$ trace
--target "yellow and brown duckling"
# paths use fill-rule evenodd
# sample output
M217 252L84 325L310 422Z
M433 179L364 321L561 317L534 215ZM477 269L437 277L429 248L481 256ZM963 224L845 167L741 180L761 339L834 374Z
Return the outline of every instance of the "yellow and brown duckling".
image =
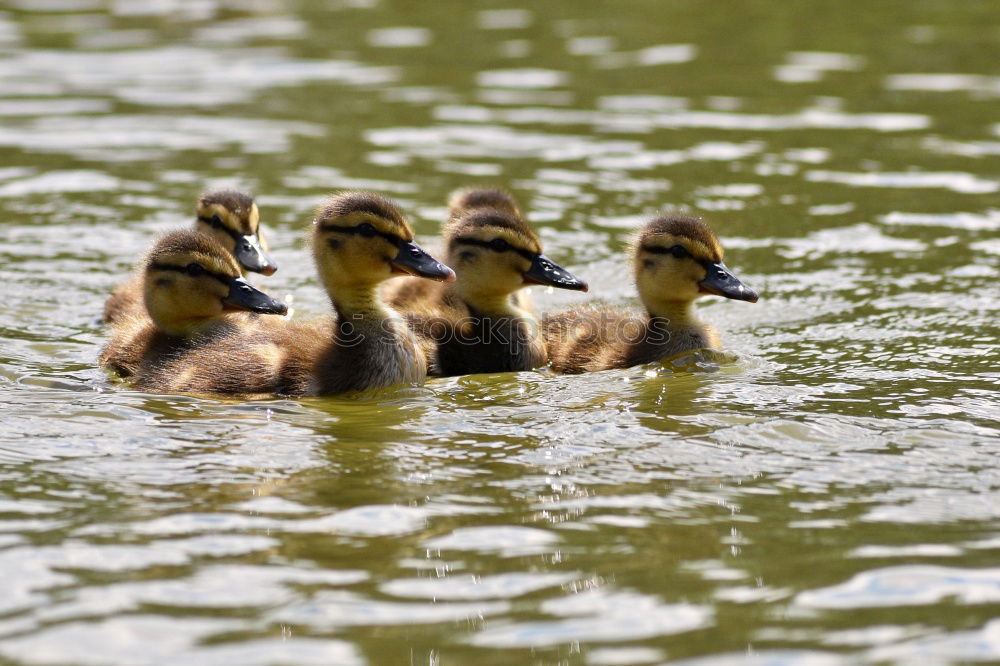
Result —
M124 313L115 321L109 340L100 357L100 364L134 380L141 385L163 365L176 356L220 336L228 336L252 320L238 316L242 311L269 314L286 314L285 305L253 287L242 277L239 267L230 252L209 236L189 230L169 233L158 240L140 263L139 272L143 312Z
M409 279L389 295L391 304L404 310L428 351L433 374L448 376L463 374L529 370L547 363L546 349L528 297L521 290L528 285L543 285L566 289L587 291L587 284L543 255L540 239L521 215L516 203L508 193L494 189L477 188L455 192L449 200L450 213L443 229L447 262L456 271L457 279L453 284L423 285Z
M411 227L396 205L375 193L349 192L330 197L317 211L313 232L313 253L319 276L329 295L336 316L309 322L272 322L259 317L254 327L222 336L178 356L158 370L158 390L239 395L275 394L296 395L323 395L423 381L427 373L424 357L403 318L380 300L379 287L382 282L398 275L412 275L435 280L454 280L454 273L415 244Z
M412 228L396 205L375 193L350 192L332 197L319 209L315 225L313 251L319 274L338 317L334 337L318 361L314 378L314 393L325 394L422 381L426 375L426 363L414 336L399 313L382 302L379 292L381 282L403 274L439 281L455 281L455 272L432 257L414 242Z
M598 309L576 310L545 316L542 324L552 370L571 374L615 368L623 368L659 360L686 351L702 348L719 349L719 337L712 328L698 320L694 312L694 301L708 293L736 300L756 302L759 295L735 277L723 263L723 249L709 226L699 219L675 214L654 218L639 232L632 249L632 263L638 293L645 310L642 314Z
M192 230L208 235L230 252L239 264L242 273L253 272L271 275L277 270L277 265L267 252L267 244L261 228L259 210L252 197L241 192L230 190L220 190L205 194L197 202L196 219ZM142 276L134 276L132 280L116 287L106 301L102 318L105 323L112 323L126 314L143 311L142 292Z

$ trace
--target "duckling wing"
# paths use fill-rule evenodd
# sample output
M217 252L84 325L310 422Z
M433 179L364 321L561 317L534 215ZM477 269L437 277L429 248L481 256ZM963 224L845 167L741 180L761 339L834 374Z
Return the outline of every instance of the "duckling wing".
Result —
M412 312L403 312L402 314L407 326L414 337L417 350L421 353L425 361L427 369L427 376L442 376L438 354L438 342L449 334L448 324L446 320L426 314L420 314Z
M159 332L148 319L132 313L122 312L115 320L107 342L100 353L99 360L100 365L111 370L122 377L131 377L137 372L142 363L156 346Z
M141 281L133 277L133 279L116 287L105 301L101 322L112 324L130 315L142 314L144 310Z
M582 308L544 316L541 325L552 370L564 374L572 374L621 367L618 360L629 343L629 329L643 327L642 321L627 313L606 309Z

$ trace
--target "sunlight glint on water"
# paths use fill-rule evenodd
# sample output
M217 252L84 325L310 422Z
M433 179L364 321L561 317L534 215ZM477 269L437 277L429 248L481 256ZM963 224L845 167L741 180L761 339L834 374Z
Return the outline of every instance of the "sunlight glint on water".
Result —
M997 473L1000 267L1000 131L995 46L1000 14L990 3L806 3L717 8L699 2L525 3L281 2L17 0L0 9L0 271L6 296L0 322L0 659L27 664L654 664L964 663L1000 661L1000 477ZM542 371L442 379L358 396L246 402L133 393L94 367L104 333L97 320L104 298L157 233L190 223L195 196L210 187L235 186L256 192L280 272L257 282L275 295L294 294L296 318L322 314L328 307L307 255L306 233L315 203L333 188L372 188L396 198L412 217L420 241L433 247L449 191L474 183L506 184L538 227L548 255L591 283L590 294L533 292L539 311L589 302L636 307L623 253L634 228L662 208L707 216L727 249L726 263L763 295L756 305L706 298L700 313L723 333L728 352L690 355L652 366L560 378Z

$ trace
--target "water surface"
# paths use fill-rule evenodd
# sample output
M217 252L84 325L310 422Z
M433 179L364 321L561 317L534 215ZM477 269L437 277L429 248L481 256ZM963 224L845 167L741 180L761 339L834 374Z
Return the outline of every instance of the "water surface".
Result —
M20 664L713 664L959 663L1000 661L1000 475L997 471L1000 266L1000 13L990 1L752 3L721 8L706 2L405 3L392 0L272 1L8 0L0 10L0 267L6 297L0 327L0 659ZM565 378L540 372L462 377L343 398L241 402L132 393L94 366L105 333L96 320L104 300L156 233L190 223L195 197L209 187L238 186L257 193L280 272L260 283L277 295L293 294L297 317L324 313L327 307L306 254L310 209L330 190L369 187L396 198L411 215L420 240L432 247L450 190L477 182L509 186L539 229L548 255L591 281L591 294L534 292L541 311L592 300L635 308L622 254L631 232L656 210L681 210L709 218L728 249L726 263L763 295L757 305L707 299L700 312L720 330L732 355Z

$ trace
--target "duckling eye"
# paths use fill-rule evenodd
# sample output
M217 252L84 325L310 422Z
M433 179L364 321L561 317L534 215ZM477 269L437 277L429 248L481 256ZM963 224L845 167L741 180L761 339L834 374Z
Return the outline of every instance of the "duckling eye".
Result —
M682 246L678 244L673 246L669 250L673 257L678 259L690 257L691 256L687 249Z
M215 228L222 228L223 226L222 220L218 214L214 214L211 219L211 225Z
M508 242L501 238L497 238L489 241L489 247L495 252L501 252L506 251L510 247Z
M192 277L197 277L201 275L205 272L203 267L196 263L192 262L186 266L185 270L188 275Z
M377 231L373 225L369 223L363 223L357 227L359 233L362 237L367 238L371 238L375 236Z

